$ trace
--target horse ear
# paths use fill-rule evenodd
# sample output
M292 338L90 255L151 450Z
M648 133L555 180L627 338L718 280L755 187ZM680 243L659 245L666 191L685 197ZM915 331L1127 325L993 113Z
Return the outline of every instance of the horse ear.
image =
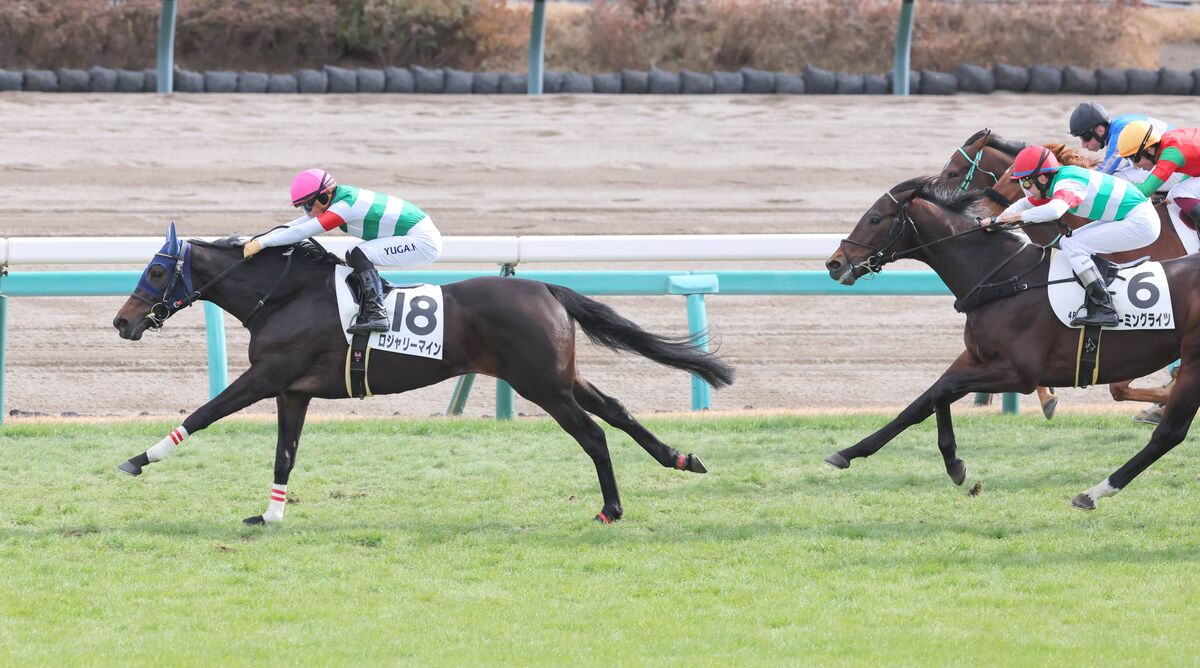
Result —
M175 254L178 250L178 243L176 229L174 222L170 222L166 232L166 243L167 251L171 254Z

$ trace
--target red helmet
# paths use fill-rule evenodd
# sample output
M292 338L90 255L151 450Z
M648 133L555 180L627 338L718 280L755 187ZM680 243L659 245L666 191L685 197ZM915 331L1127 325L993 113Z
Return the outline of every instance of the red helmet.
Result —
M1062 166L1052 152L1047 148L1037 145L1030 145L1020 151L1014 160L1011 170L1011 178L1015 180L1029 177L1040 174L1052 174L1058 171Z

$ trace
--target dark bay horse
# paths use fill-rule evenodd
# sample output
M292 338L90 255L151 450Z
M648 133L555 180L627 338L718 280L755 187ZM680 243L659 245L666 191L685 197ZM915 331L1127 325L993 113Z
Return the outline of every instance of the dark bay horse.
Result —
M443 287L444 352L441 360L376 351L370 360L369 387L374 395L403 392L467 373L487 374L507 381L517 392L542 408L581 445L596 467L604 504L596 518L605 523L620 519L623 513L604 432L588 414L589 412L627 433L664 467L705 474L706 468L695 454L684 454L658 440L617 401L601 392L577 372L575 342L576 324L593 342L615 350L633 352L668 366L695 373L717 388L732 383L732 368L686 339L670 339L646 332L605 305L561 286L526 280L496 277L466 280ZM312 242L264 251L249 260L242 260L242 241L231 237L211 243L195 240L178 242L172 224L165 245L145 269L138 286L112 321L122 338L134 340L198 299L210 300L241 321L250 330L249 369L212 400L191 414L162 444L169 446L266 397L277 399L278 436L274 474L276 485L285 485L292 470L307 409L312 398L347 398L347 345L335 298L334 266L341 262ZM138 476L160 451L150 450L120 465L123 472ZM265 523L263 515L245 519L248 524Z
M986 128L975 133L952 155L936 178L937 185L951 185L961 191L984 193L986 199L980 202L988 207L987 215L997 215L1010 203L1023 196L1020 186L1007 176L1014 158L1027 144L1019 141L1004 139ZM1185 249L1163 201L1156 205L1161 224L1159 237L1150 246L1103 256L1116 263L1129 262L1148 255L1154 262L1181 257L1185 254ZM1110 392L1115 400L1164 403L1170 387L1133 388L1129 380L1109 384ZM1091 168L1099 164L1100 159L1087 156L1080 151L1059 143L1042 144L1054 153L1061 164ZM1031 240L1042 245L1053 244L1061 231L1056 225L1028 226L1023 230ZM1061 221L1069 228L1074 229L1091 222L1068 213ZM1054 396L1040 385L1037 390L1044 407Z
M966 479L966 466L957 456L950 405L970 392L1031 392L1037 384L1064 386L1073 383L1080 331L1062 325L1050 308L1045 284L1049 264L1043 249L1010 232L982 233L971 208L981 196L977 193L948 193L930 178L911 179L894 187L871 206L826 264L831 278L847 285L897 259L910 258L927 263L961 301L988 275L1007 261L1013 273L1020 271L1032 289L968 310L964 333L965 349L937 381L889 424L851 447L828 456L826 464L847 469L853 459L871 456L904 430L936 413L938 446L951 479L958 485ZM1182 365L1163 418L1145 448L1105 480L1073 499L1074 506L1092 510L1099 498L1115 494L1152 463L1184 439L1200 404L1200 294L1191 288L1200 280L1200 257L1190 256L1161 263L1170 284L1176 330L1106 331L1100 358L1099 382L1110 382L1143 376L1181 357Z

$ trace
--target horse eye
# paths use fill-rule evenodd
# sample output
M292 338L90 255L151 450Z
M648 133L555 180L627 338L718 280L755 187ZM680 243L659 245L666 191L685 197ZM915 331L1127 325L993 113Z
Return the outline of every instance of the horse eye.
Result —
M958 174L958 172L952 171L947 173L950 178L957 178Z
M875 225L879 224L880 220L878 217L873 217L869 220L869 224L874 225Z

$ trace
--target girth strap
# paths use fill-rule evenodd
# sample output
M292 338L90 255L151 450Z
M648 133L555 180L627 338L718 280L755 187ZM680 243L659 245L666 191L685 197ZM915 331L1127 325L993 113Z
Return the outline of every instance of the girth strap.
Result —
M1098 382L1099 366L1098 362L1101 336L1103 331L1102 327L1093 325L1081 328L1077 356L1075 387L1086 387Z
M366 333L358 333L353 335L350 347L347 352L346 369L346 385L348 396L360 399L369 396L373 396L367 380L367 375L369 363L370 349L368 345L370 334Z

